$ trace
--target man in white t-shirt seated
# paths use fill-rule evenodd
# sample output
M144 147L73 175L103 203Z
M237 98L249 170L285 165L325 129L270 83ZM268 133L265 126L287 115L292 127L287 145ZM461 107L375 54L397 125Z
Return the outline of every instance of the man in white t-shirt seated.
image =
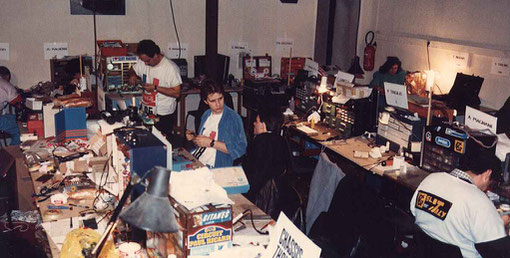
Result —
M415 192L410 203L410 209L415 218L415 223L429 236L439 241L459 247L463 257L510 257L510 239L505 228L509 221L508 215L500 216L494 205L485 193L491 182L492 177L500 173L501 164L500 160L488 151L480 146L480 150L472 150L466 154L466 159L460 166L449 173L432 173L423 180Z
M154 125L172 142L172 130L176 120L175 116L176 112L176 99L180 96L180 92L182 81L178 66L173 62L165 57L161 52L160 48L151 40L143 40L138 43L137 50L137 54L139 58L136 63L132 67L129 74L129 84L134 85L139 78L144 88L144 92L142 98L142 102L143 108L147 113L157 115L160 121Z
M198 134L195 136L191 131L186 132L187 141L192 141L198 147L191 153L196 157L204 164L210 167L224 167L233 165L233 161L244 155L246 151L247 142L241 117L233 110L224 104L224 90L222 85L217 83L212 80L205 80L201 86L200 98L210 107L202 116Z

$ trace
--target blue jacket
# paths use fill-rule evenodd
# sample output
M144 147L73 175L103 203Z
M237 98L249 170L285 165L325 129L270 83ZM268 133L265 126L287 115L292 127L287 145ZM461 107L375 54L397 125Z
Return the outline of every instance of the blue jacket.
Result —
M245 154L247 145L247 142L241 117L232 109L225 105L224 108L223 113L218 126L218 141L224 142L230 154L228 154L218 151L216 153L215 168L222 167L232 166L235 159L239 158ZM206 120L211 114L211 109L207 109L201 117L201 120L199 132L202 132Z

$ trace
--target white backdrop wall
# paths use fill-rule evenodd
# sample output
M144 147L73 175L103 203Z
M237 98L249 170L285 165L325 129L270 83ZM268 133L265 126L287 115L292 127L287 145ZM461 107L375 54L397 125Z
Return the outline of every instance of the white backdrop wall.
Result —
M44 60L43 44L53 42L68 42L69 55L94 54L93 20L91 15L70 15L70 4L68 0L17 0L15 1L3 1L0 11L0 43L9 43L10 53L9 60L0 60L0 64L8 67L13 74L13 83L21 88L27 88L41 81L50 80L49 60ZM293 56L313 56L317 0L301 0L296 4L283 4L277 0L219 0L219 53L230 55L230 41L246 42L254 55L262 55L266 53L273 56L273 73L280 73L279 57L275 51L275 41L277 37L294 38ZM98 39L119 39L125 42L137 42L145 38L153 39L166 54L168 42L176 42L170 11L169 0L126 0L126 16L108 16L100 15L96 17ZM190 44L187 60L189 67L189 76L193 76L193 56L205 54L205 0L173 0L177 25L181 42ZM232 67L231 71L238 77L241 72Z
M362 52L365 46L363 39L366 32L370 30L376 31L377 50L375 70L386 61L386 56L397 56L402 60L403 68L409 71L424 70L428 69L426 45L430 40L430 69L439 72L439 78L435 79L440 89L435 88L435 93L447 92L451 89L457 72L480 76L485 79L479 96L483 106L499 109L510 95L510 77L491 74L491 64L493 58L510 58L510 15L510 1L494 1L472 0L459 1L449 0L420 0L416 1L396 0L362 0L362 20L359 35L358 51ZM458 53L469 53L469 61L466 68L456 68L452 56ZM372 72L367 75L371 78Z

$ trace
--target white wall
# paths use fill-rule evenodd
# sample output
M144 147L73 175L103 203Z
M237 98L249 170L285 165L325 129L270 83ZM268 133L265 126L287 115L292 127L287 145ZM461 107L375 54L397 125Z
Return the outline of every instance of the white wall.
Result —
M0 42L10 43L10 61L0 60L0 64L8 67L13 74L13 83L24 89L34 85L38 82L50 80L49 60L44 60L43 47L44 42L68 42L69 55L89 54L93 56L94 48L93 25L92 15L70 15L70 5L68 0L18 0L14 1L3 1L0 11L0 23L3 27L0 31ZM219 53L229 54L230 40L247 42L254 55L262 55L266 53L273 56L273 73L279 73L279 57L275 53L275 38L286 36L294 39L294 56L313 56L313 49L317 0L301 0L296 4L283 4L277 0L219 0ZM176 42L168 0L126 0L126 16L96 16L98 39L119 39L125 42L135 42L147 38L153 39L166 52L168 42ZM205 0L173 0L177 25L181 42L189 44L188 62L190 74L193 77L193 55L205 55Z
M363 51L364 47L363 37L368 30L376 31L377 50L375 70L391 55L397 56L402 60L403 68L409 71L428 70L426 46L427 40L431 41L430 49L430 57L431 69L440 73L437 83L442 92L447 93L453 84L457 72L478 75L485 79L479 96L483 106L499 109L510 95L510 78L491 74L491 62L493 57L504 58L510 58L510 16L506 15L510 12L510 1L494 1L472 0L459 1L423 0L414 1L396 0L367 0L362 2L362 25L358 36L360 42L358 46L359 51ZM466 69L455 68L452 55L459 52L469 53L470 60ZM438 89L434 93L440 93Z

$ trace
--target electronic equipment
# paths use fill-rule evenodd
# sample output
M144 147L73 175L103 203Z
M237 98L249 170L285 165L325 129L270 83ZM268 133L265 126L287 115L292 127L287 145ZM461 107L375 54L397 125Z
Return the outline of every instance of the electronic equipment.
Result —
M121 160L122 165L116 167L117 172L128 177L134 172L140 177L143 177L145 173L155 166L159 166L166 167L167 157L167 149L166 145L150 132L146 130L138 128L120 128L113 130L117 140L118 149L123 155L125 160ZM141 193L145 190L140 185L135 188L135 193Z
M282 57L281 59L280 78L286 80L290 79L291 84L298 73L298 71L304 69L305 65L306 59L305 57L294 57L290 58L286 57Z
M301 83L295 87L295 105L297 113L305 114L309 111L314 107L317 107L317 96L315 95L316 83L308 80L302 83ZM296 81L298 80L296 77Z
M213 79L219 82L224 82L227 78L229 73L230 57L225 55L217 54L216 64L217 68L216 74ZM206 60L206 56L203 55L199 56L194 56L194 77L197 78L203 75L207 75L212 76L208 72Z
M510 133L510 96L505 102L503 106L497 111L495 115L498 119L497 122L497 132L498 134L503 133Z
M427 126L425 129L425 138L423 142L424 146L423 150L422 167L425 170L432 172L448 172L458 167L463 160L464 154L466 153L483 147L471 140L468 140L469 137L467 133L457 127L444 124L445 125L431 126ZM479 131L471 131L469 134L486 145L491 146L496 139L496 135L489 135ZM488 150L495 154L495 146Z
M272 73L272 57L266 54L265 56L248 56L250 55L243 56L243 79L247 80L250 79L261 79L270 77Z
M125 85L129 85L129 70L138 60L137 56L110 56L108 57L101 57L101 70L103 73L105 78L104 81L104 88L103 86L105 92L110 91L114 91L118 90ZM137 88L136 91L141 91L141 89Z
M285 86L283 86L280 80L272 79L261 79L259 80L245 80L243 90L243 106L247 108L256 110L261 107L284 107L288 105L289 98L285 91Z
M186 59L180 58L182 59L171 59L179 68L181 79L184 81L188 79L188 65Z
M434 96L434 99L443 100L447 105L449 107L457 110L457 114L461 115L465 114L465 109L466 105L470 106L476 109L478 109L481 103L479 97L478 97L484 78L481 77L468 75L460 73L457 73L456 78L452 87L450 91L447 95L438 96Z
M385 112L381 113L381 119L379 119L378 124L376 140L376 145L385 145L388 141L390 145L390 150L397 152L402 147L405 156L412 161L413 164L419 164L422 138L422 132L424 125L424 121L411 113L397 108L394 112ZM388 115L387 119L382 119L387 113Z
M322 114L324 114L324 121L329 127L337 129L341 132L343 137L350 137L362 135L366 131L372 128L370 121L370 117L371 101L367 98L356 100L352 99L343 104L334 103L330 100L325 100L322 106ZM329 98L329 95L324 95L324 98Z
M80 65L79 56L69 56L59 59L51 59L50 62L51 77L51 81L55 83L56 86L61 85L65 86L70 83L71 80L74 79L75 73L80 73ZM92 71L92 65L93 61L91 56L82 56L82 71L84 72L86 66L89 71Z

